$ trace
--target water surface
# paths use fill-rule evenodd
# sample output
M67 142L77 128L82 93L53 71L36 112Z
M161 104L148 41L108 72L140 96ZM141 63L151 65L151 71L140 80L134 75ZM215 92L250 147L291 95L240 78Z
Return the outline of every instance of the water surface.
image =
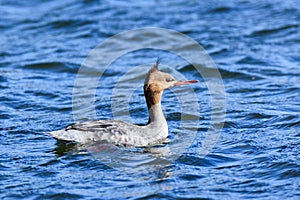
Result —
M299 37L300 5L298 1L207 1L146 1L129 3L117 0L109 1L46 1L36 0L28 2L2 0L0 7L1 18L0 63L0 198L5 199L116 199L162 198L245 199L298 199L300 195L300 114L300 76ZM201 77L189 63L167 52L148 50L133 52L120 58L102 75L95 99L98 119L113 118L111 103L114 87L122 76L135 66L153 63L159 55L162 59L162 64L170 66L187 78L200 80L200 84L191 86L196 95L200 110L198 127L185 127L187 132L191 129L197 129L197 134L185 153L175 161L169 159L167 149L171 144L180 145L182 141L176 140L181 116L178 100L173 91L166 91L162 102L169 124L170 142L153 149L121 149L120 153L129 151L135 156L124 161L126 167L117 169L106 165L97 153L87 153L86 148L78 145L60 144L42 132L59 129L73 123L72 108L72 91L78 69L91 50L107 38L122 31L150 26L168 28L184 33L198 41L207 51L214 60L222 76L226 92L227 109L225 123L218 142L212 151L205 157L199 156L203 139L209 127L211 111L208 91ZM135 123L145 123L147 119L142 87L135 90L130 100L130 119ZM137 70L130 80L135 84L142 84L144 73ZM182 96L190 95L185 88L177 88ZM191 113L182 113L190 116L191 120L195 119ZM123 110L121 105L117 110L122 114ZM114 159L106 158L113 163Z

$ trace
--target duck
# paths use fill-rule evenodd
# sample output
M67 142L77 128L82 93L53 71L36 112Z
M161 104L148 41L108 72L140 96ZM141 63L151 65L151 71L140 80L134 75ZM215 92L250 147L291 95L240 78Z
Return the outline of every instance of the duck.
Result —
M118 120L97 120L78 123L68 126L64 129L54 131L47 133L58 141L73 142L84 144L95 142L105 142L119 146L146 147L155 145L164 142L168 136L168 125L162 109L161 102L163 91L172 87L197 83L197 80L191 80L187 81L177 80L170 74L162 71L158 69L159 61L158 59L152 68L151 67L146 76L144 83L144 94L148 110L149 117L147 125L138 125Z

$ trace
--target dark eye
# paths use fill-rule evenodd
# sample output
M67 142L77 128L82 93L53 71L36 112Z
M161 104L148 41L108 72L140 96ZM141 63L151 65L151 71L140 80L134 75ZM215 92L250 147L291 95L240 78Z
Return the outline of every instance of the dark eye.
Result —
M172 78L166 78L166 81L169 82L174 81L174 79Z

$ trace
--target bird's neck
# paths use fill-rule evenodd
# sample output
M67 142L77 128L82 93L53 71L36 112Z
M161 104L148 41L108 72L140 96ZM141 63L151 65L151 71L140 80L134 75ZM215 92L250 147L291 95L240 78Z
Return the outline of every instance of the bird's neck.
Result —
M163 92L163 90L161 90L155 86L151 85L145 85L144 88L144 92L147 104L149 116L149 119L148 124L152 123L153 122L164 122L166 121L161 107L161 100Z
M164 115L162 109L161 104L161 100L163 92L163 90L161 89L156 90L157 86L153 87L150 85L145 85L144 88L144 92L147 104L149 116L149 120L148 121L147 126L151 132L151 134L154 140L155 140L168 137L168 126Z
M156 105L152 105L150 109L148 110L149 114L149 119L148 124L151 123L162 123L166 122L166 120L162 110L161 104L154 104Z

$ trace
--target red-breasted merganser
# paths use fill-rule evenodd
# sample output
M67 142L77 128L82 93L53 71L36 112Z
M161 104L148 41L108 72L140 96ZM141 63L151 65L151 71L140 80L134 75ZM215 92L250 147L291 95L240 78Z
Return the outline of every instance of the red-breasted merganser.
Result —
M48 133L53 137L59 140L76 142L81 143L85 143L103 141L117 145L126 146L144 147L160 143L168 137L168 126L161 107L161 99L164 90L174 86L196 83L198 80L182 81L177 81L174 77L167 73L160 71L158 68L159 61L149 70L144 83L144 94L146 99L149 115L149 120L146 126L141 126L132 124L118 120L106 120L92 121L81 123L77 123L62 130L55 131Z

